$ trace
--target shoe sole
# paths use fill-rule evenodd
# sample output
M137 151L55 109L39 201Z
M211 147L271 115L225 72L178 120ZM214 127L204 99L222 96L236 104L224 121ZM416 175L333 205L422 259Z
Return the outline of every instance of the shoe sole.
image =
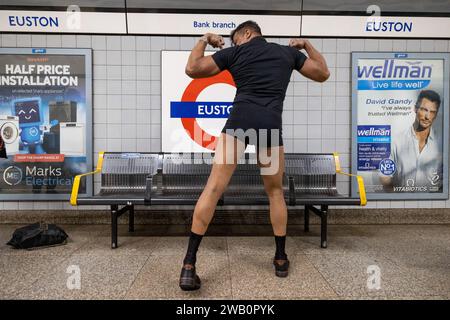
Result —
M197 275L195 279L191 278L180 278L179 287L184 291L192 291L200 289L201 285L201 282L199 277Z
M283 278L288 276L288 271L275 271L276 276L279 277L283 277Z
M284 278L288 276L289 268L289 262L286 263L288 263L287 268L285 266L284 270L280 270L280 269L276 267L278 267L278 265L274 262L275 275L278 277Z

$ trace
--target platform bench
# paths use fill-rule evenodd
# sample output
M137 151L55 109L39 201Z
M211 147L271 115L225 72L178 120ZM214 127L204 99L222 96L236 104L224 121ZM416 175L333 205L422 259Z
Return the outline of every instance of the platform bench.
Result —
M214 154L196 153L125 153L101 152L99 155L96 170L75 177L70 201L72 205L108 205L111 211L111 248L118 248L118 218L125 213L129 213L129 231L134 232L134 205L195 205L208 179ZM327 221L329 206L350 205L364 206L366 202L366 194L362 177L342 172L338 154L285 153L285 170L283 178L284 195L288 208L304 207L304 230L308 232L310 211L320 217L321 225L321 248L327 248ZM264 189L260 169L257 164L256 157L246 153L240 160L227 188L218 202L217 206L238 205L268 205L269 201ZM101 184L99 192L91 197L77 197L80 185L86 175L101 175ZM359 197L349 197L338 192L336 182L337 173L355 178L358 185Z

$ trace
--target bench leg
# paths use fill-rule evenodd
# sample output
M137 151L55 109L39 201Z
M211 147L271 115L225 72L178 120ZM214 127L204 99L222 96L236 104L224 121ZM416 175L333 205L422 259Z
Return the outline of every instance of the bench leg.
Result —
M305 232L309 232L309 207L306 205L305 204L304 211L304 230Z
M321 221L321 248L327 248L327 216L328 212L327 208L322 208Z
M117 238L118 230L118 207L117 205L113 205L112 207L111 205L111 248L114 249L118 247L118 242Z
M131 205L130 209L129 210L129 232L134 232L134 205Z

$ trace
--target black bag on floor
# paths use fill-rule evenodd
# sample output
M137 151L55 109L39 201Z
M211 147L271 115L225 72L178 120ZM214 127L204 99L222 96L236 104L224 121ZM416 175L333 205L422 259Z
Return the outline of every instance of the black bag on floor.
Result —
M19 228L14 231L12 238L7 244L12 246L17 249L26 249L38 247L54 246L57 245L65 244L68 236L64 230L54 224L48 224L41 222L31 224L24 227Z

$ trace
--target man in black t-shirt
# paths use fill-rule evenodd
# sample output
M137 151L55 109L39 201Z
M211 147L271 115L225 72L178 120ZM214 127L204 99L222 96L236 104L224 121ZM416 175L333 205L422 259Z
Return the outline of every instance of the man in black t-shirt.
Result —
M248 21L239 25L230 35L233 46L219 51L207 57L203 54L208 44L216 48L222 48L225 42L221 36L209 33L201 37L192 50L186 66L186 74L193 78L209 77L227 69L233 77L237 88L232 110L217 142L212 169L207 183L195 207L187 253L184 259L179 285L184 290L195 290L200 288L200 279L196 273L196 254L201 240L212 218L218 201L227 187L239 159L244 152L248 143L256 146L258 164L260 168L265 190L270 202L270 217L275 237L276 251L273 261L276 276L286 277L288 273L289 261L285 252L287 213L282 184L284 169L284 152L282 134L282 110L286 91L293 69L315 81L323 82L330 76L324 57L305 39L291 39L288 47L268 42L262 36L260 27L254 21ZM307 51L308 57L298 50Z

